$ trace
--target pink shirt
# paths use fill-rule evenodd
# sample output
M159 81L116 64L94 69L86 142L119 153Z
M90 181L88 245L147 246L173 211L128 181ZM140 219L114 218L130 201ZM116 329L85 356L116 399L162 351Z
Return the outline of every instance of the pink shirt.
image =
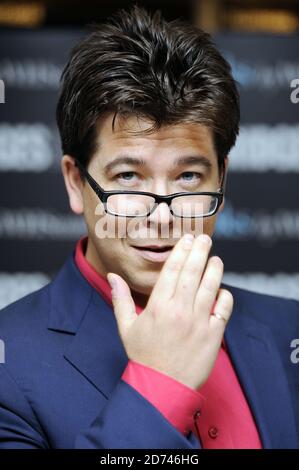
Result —
M254 420L223 341L213 368L206 382L200 387L200 391L191 388L169 376L159 371L132 360L129 360L121 378L134 388L146 399L180 432L186 435L192 430L200 439L202 448L217 449L236 449L240 448L261 449L262 445ZM111 289L108 281L95 270L85 257L88 236L83 236L77 243L75 251L75 261L81 273L108 303L112 305ZM136 304L136 314L142 313L142 308Z

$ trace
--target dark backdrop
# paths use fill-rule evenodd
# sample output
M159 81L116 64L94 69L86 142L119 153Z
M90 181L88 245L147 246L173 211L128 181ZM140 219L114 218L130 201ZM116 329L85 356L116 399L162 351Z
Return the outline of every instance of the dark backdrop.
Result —
M217 223L214 251L224 259L226 282L252 289L299 299L299 273L298 262L299 214L298 210L299 192L298 178L299 166L299 104L291 101L291 81L299 77L299 36L279 36L225 33L215 36L215 40L231 64L240 88L241 98L241 132L236 146L230 155L230 168L227 184L226 206ZM5 83L5 103L0 105L0 298L0 307L40 287L51 279L74 247L77 239L86 232L83 218L72 213L69 208L60 167L61 151L55 119L59 77L70 48L84 34L83 30L4 30L0 31L0 77Z

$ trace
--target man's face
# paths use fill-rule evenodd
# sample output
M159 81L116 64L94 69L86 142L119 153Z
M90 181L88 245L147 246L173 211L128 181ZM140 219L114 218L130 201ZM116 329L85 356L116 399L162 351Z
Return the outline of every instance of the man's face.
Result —
M152 125L147 121L131 117L124 122L116 118L114 133L112 129L113 114L108 114L99 123L98 143L99 148L92 157L87 170L104 190L121 190L146 191L162 195L178 192L195 191L217 191L222 176L219 172L216 153L213 145L211 129L198 124L185 124L166 126L154 133L146 135L133 135L129 132L144 130ZM190 219L186 227L182 219L171 215L166 203L159 204L153 213L149 216L138 220L138 232L127 231L126 236L119 237L110 233L108 237L103 237L99 231L99 226L104 226L103 221L120 223L122 229L132 223L132 219L114 217L105 213L102 204L87 182L81 183L78 174L78 170L70 156L65 155L62 160L62 168L70 200L71 209L78 214L83 212L88 231L88 244L86 254L87 259L101 275L106 276L108 272L114 272L123 277L137 297L149 296L165 260L169 256L170 250L163 254L153 254L149 251L141 251L140 248L150 245L174 245L183 234L190 231L190 226L195 236L202 232L212 236L216 220L216 215L199 219ZM111 165L125 155L131 159L143 160L143 164L129 161ZM186 157L191 156L205 157L192 162L182 161Z

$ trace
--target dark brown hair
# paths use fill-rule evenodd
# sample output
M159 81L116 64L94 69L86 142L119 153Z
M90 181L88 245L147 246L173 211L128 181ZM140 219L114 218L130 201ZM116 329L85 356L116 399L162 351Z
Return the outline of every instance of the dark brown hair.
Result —
M215 149L217 153L220 170L224 159L234 144L239 131L239 96L235 81L232 76L230 65L218 51L209 34L187 22L179 19L168 22L163 18L160 9L152 14L136 4L129 11L121 9L104 22L90 25L92 29L89 35L73 48L61 78L61 90L57 108L57 123L60 131L63 153L78 158L85 167L95 151L96 124L100 117L108 111L115 112L112 127L113 131L116 114L124 118L133 114L149 120L154 126L137 133L149 133L157 130L163 125L189 123L197 123L205 125L212 129Z

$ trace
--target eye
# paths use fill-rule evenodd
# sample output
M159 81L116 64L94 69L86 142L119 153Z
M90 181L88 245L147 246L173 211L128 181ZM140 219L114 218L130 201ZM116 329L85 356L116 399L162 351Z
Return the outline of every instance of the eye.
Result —
M115 175L113 179L117 182L116 183L125 187L136 188L140 186L141 181L142 177L139 174L134 171L126 171Z
M135 172L129 171L127 172L123 172L116 175L116 178L121 179L123 179L125 181L131 181L132 179L132 175L137 175L137 173Z
M200 179L202 175L200 173L196 172L193 172L189 171L187 172L183 172L180 176L180 177L184 176L184 181L189 182L196 182Z

